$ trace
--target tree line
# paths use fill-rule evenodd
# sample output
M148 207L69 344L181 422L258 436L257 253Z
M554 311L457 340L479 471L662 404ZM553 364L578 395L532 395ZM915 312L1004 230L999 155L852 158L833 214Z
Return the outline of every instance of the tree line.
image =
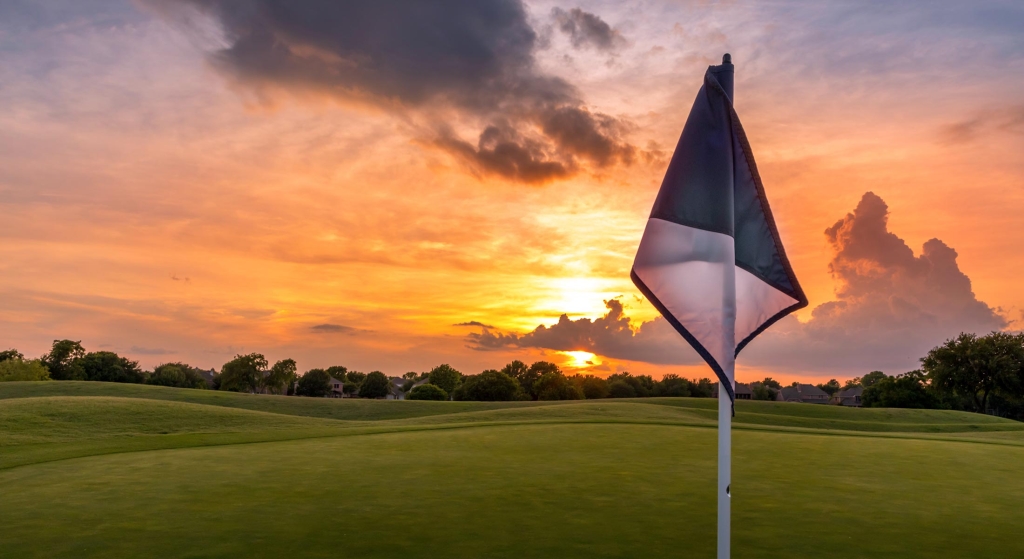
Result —
M711 397L715 384L710 378L688 379L669 373L660 380L624 372L603 378L587 374L566 374L554 363L541 361L528 365L518 359L499 369L491 369L469 376L444 363L424 373L407 372L397 386L381 371L365 373L338 366L311 369L300 375L294 359L283 359L271 365L261 353L241 354L224 364L219 372L207 371L179 362L164 363L146 372L136 362L109 351L87 352L77 340L55 340L50 351L38 359L27 359L15 349L0 351L0 380L81 380L148 384L185 388L321 397L331 394L338 383L345 395L367 398L385 398L397 387L410 399L495 401L665 397ZM891 376L878 370L842 383L834 379L816 386L831 396L842 390L863 387L862 404L868 407L893 407L961 410L1024 419L1024 334L994 332L985 336L965 333L932 349L921 361L921 369ZM775 400L782 387L778 381L768 378L751 384L753 400Z
M832 396L841 391L857 387L863 388L862 405L868 407L943 409L983 413L1024 420L1024 333L994 332L984 336L964 333L930 350L920 361L922 368L896 375L888 375L880 370L841 383L835 379L815 386ZM753 399L774 400L782 386L769 378L752 385Z
M208 371L180 362L171 362L158 365L151 371L144 371L137 362L110 351L87 352L78 340L54 340L50 351L39 358L27 360L18 350L0 351L0 381L31 380L76 380L147 384L182 388L319 397L331 395L335 384L340 384L344 395L366 398L385 398L397 387L410 399L500 401L527 400L565 400L667 396L676 397L711 397L714 383L708 378L690 380L670 373L659 381L648 375L633 375L628 372L614 374L606 378L582 374L568 375L553 363L541 361L528 365L516 359L500 369L490 369L478 374L465 374L446 364L439 365L427 372L410 372L403 375L400 387L380 371L365 373L338 366L311 369L299 375L294 359L283 359L271 365L264 355L257 353L236 356L221 367L220 372Z

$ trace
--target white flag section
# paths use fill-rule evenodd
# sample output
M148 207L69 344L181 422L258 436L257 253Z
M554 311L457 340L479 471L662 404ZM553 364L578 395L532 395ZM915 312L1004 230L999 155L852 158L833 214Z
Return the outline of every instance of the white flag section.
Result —
M730 536L731 419L735 392L734 363L738 352L769 325L808 303L787 259L747 140L733 106L733 66L727 54L722 65L710 67L695 101L653 207L630 274L637 287L714 370L720 381L719 424L718 559L729 558Z

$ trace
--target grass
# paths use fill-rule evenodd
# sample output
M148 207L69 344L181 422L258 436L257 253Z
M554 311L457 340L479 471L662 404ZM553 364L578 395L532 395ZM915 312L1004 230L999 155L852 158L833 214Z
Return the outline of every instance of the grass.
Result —
M682 399L556 403L489 403L342 401L240 395L109 383L0 383L0 557L710 557L714 553L715 401ZM808 405L738 402L733 489L734 557L1024 557L1024 542L1019 536L1024 498L1024 424L979 415L921 410L857 410Z

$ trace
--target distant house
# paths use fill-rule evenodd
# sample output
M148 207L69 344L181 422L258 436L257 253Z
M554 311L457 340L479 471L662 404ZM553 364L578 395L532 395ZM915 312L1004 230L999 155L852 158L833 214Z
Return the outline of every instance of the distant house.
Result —
M330 377L330 392L328 395L329 397L338 398L344 398L344 385L343 381Z
M402 389L407 379L400 377L389 377L390 383L390 391L385 399L403 400L405 399L405 393Z
M409 379L402 377L390 377L392 387L391 392L387 397L387 399L395 399L402 400L406 399L406 395L414 388L422 385L428 383L428 378L426 377L414 382L408 391L402 390L402 388Z
M862 407L862 398L864 389L860 385L846 390L842 390L833 396L830 403L836 405L852 407Z
M742 383L736 383L734 392L737 400L752 400L752 391L750 385ZM712 398L718 398L719 387L719 383L714 383L712 393Z
M828 404L830 399L827 393L811 384L795 384L797 385L784 387L777 393L776 401L822 404Z

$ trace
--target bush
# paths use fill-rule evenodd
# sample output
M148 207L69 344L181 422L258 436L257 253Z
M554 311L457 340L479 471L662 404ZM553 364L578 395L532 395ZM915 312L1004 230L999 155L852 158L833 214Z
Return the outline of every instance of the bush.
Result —
M0 382L13 381L38 381L51 380L48 369L38 360L24 360L20 358L11 358L0 361Z
M206 389L207 385L206 381L195 369L184 363L166 363L156 367L153 372L146 380L146 384L172 387L196 389Z
M445 401L449 399L449 394L439 387L428 383L416 387L411 390L407 397L410 400L424 400Z
M322 369L311 369L299 377L296 388L296 395L311 397L323 397L329 394L331 390L330 376L326 370Z
M384 398L391 392L391 384L389 379L380 371L374 371L366 375L359 388L359 396L362 398Z
M517 393L520 389L518 382L508 375L496 370L489 370L477 375L464 377L463 381L455 390L452 395L453 399L458 400L485 401L512 401L517 399Z

